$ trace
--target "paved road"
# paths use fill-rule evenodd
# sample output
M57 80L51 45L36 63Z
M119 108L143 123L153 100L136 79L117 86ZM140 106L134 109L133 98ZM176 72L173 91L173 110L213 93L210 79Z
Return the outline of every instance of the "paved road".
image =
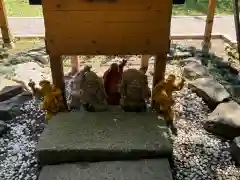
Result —
M200 17L194 16L196 17L173 17L172 20L171 34L173 35L176 34L204 34L205 22L206 17ZM236 40L236 36L235 29L234 20L233 16L223 16L221 17L215 17L214 21L213 32L214 33L218 34L222 34L226 35L232 39L232 40Z
M9 25L14 35L19 35L23 36L26 35L30 35L43 36L44 34L44 23L43 18L39 17L25 17L27 18L21 17L9 17ZM171 34L173 35L180 34L202 34L204 33L205 21L205 17L203 16L177 16L172 18ZM231 38L232 40L236 40L235 33L234 21L233 16L218 16L220 17L215 17L214 22L214 24L213 33L217 33L224 34Z

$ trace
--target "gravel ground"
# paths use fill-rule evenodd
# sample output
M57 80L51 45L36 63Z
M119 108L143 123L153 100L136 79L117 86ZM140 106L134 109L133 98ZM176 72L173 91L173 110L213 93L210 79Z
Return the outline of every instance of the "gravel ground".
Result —
M174 94L176 101L174 108L177 115L177 119L175 123L178 130L178 135L173 138L173 145L174 149L173 156L173 173L176 180L240 180L240 169L237 169L234 164L228 151L231 142L222 140L206 132L203 127L203 121L207 118L208 109L202 99L185 87L182 90ZM38 138L45 126L44 121L44 112L39 109L39 101L32 100L22 105L22 112L21 116L18 116L8 123L10 131L0 139L0 179L7 180L33 180L37 179L39 168L35 153L35 149ZM173 62L167 65L167 76L170 72L181 76L181 69L179 69L178 64ZM69 83L66 83L66 89L69 93ZM150 66L148 71L152 71L152 66Z
M22 114L18 116L8 123L10 129L7 134L0 138L0 179L5 180L36 180L38 172L38 166L37 159L35 155L35 149L38 137L41 133L44 127L44 115L43 117L44 112L39 108L39 103L34 100L32 100L21 106Z
M7 122L10 129L7 134L0 138L0 180L36 180L39 172L39 166L37 158L35 153L37 141L45 126L45 122L44 118L45 112L40 109L40 101L34 99L21 105L21 111L22 111L21 115L8 122ZM69 83L66 81L66 87L69 87Z
M236 168L234 163L228 150L230 146L230 141L225 141L220 139L215 136L208 133L203 127L203 123L206 118L209 111L208 107L205 104L202 99L192 92L185 86L182 90L174 94L176 101L174 108L177 115L177 120L176 118L175 124L178 130L177 136L173 138L173 173L176 180L240 180L240 168ZM181 69L178 68L177 64L168 64L167 69L167 73L172 73L181 74Z

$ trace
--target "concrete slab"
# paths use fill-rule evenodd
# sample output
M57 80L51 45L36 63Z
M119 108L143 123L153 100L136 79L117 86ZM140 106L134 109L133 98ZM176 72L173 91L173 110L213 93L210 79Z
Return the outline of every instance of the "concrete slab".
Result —
M127 160L148 158L169 157L172 155L172 145L168 136L168 128L163 120L158 120L155 113L132 113L118 112L102 112L98 113L84 112L80 112L60 113L56 116L52 118L42 134L37 145L37 152L40 163L44 165L49 164L56 164L70 162L87 161L85 162L115 160Z
M93 163L77 164L68 164L58 165L44 166L41 172L38 180L173 180L172 175L170 169L169 163L167 159L155 159L153 160L129 161L118 161Z

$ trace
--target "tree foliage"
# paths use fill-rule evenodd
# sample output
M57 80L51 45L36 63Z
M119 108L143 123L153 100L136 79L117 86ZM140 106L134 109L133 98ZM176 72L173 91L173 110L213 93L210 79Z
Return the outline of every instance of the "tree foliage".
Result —
M199 14L203 15L207 13L208 5L208 0L186 0L184 5L174 5L173 14L176 15L182 14L189 15L199 15ZM216 9L216 14L232 14L233 12L233 0L217 0Z

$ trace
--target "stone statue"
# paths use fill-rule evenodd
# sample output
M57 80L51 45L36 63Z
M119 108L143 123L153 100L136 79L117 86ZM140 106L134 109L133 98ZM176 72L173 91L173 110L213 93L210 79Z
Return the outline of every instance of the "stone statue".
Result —
M102 78L98 77L96 73L90 70L86 72L85 72L83 77L81 78L80 85L81 89L80 96L80 101L83 106L85 110L92 112L96 112L105 111L108 109L106 100L107 96L105 92Z
M147 106L146 105L146 101L148 101L151 95L151 92L148 86L147 76L142 71L135 69L129 69L123 72L122 80L120 85L120 89L121 97L120 104L124 111L127 112L141 112L146 111Z
M85 74L90 71L91 67L92 66L86 65L83 69L74 76L71 86L70 100L69 104L70 108L75 109L79 109L81 105L80 100L81 89L81 85L82 79L83 79Z
M107 103L110 105L119 105L120 103L121 96L120 91L120 85L122 77L123 71L123 69L127 62L126 60L123 60L120 64L114 63L111 64L110 68L106 70L103 76L104 83L104 87L107 95Z
M169 125L172 125L174 117L174 114L172 110L172 105L174 104L174 100L173 99L172 94L174 91L178 91L182 89L184 85L185 80L183 79L181 79L181 81L177 83L176 80L176 76L172 74L170 74L165 81L161 81L158 83L156 85L153 89L152 97L153 103L157 107L153 107L157 110L157 112L161 113L166 120Z
M34 95L43 96L43 103L41 106L42 109L46 111L45 119L47 120L51 119L53 115L57 114L58 112L62 112L67 111L67 107L65 105L61 90L57 88L53 85L47 80L43 80L39 82L39 86L42 88L36 88L35 85L35 81L34 83L31 79L28 85L32 90Z

